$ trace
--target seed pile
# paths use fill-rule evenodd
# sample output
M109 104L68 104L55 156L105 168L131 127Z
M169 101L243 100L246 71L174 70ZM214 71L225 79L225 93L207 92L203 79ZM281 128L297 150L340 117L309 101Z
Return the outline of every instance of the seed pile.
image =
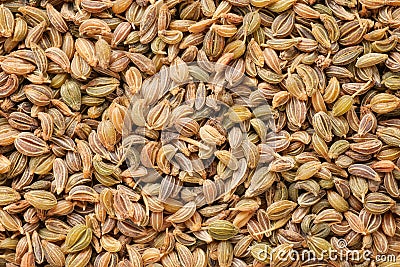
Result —
M379 255L398 255L400 251L400 208L398 204L400 172L400 0L121 0L39 1L5 0L0 8L0 266L149 267L346 266L400 266L392 262L375 262ZM347 261L331 259L326 252L332 248L343 254L350 250L372 252L367 259L350 256ZM283 256L306 250L316 254L312 260L288 260Z

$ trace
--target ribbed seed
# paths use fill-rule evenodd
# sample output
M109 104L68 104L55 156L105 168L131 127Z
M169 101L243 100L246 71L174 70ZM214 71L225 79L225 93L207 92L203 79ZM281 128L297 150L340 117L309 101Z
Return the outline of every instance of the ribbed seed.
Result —
M363 178L372 180L377 181L381 181L381 179L379 175L370 167L366 165L362 164L354 164L350 166L349 166L348 170L350 174L358 176Z
M48 210L52 208L57 204L57 200L53 194L47 191L41 190L32 190L26 193L25 192L24 198L34 207L38 209L44 210Z
M369 53L364 55L359 58L358 59L355 66L359 68L363 68L373 66L381 63L387 60L388 56L389 55L377 53Z
M339 66L346 65L350 63L355 61L359 55L363 52L363 48L360 46L355 46L351 47L348 47L341 50L333 56L332 61L332 63Z
M238 233L239 229L230 222L225 220L216 220L209 224L208 227L208 232L211 236L213 238L216 240L227 240L233 237Z
M63 33L67 32L68 28L68 26L64 19L59 11L56 10L52 4L48 3L46 6L46 9L47 15L51 24L59 31Z
M48 263L52 265L57 267L61 267L65 265L65 256L60 247L54 244L49 242L46 240L41 240L44 251L44 255Z
M172 215L166 219L168 222L172 222L177 223L183 222L187 220L191 217L192 217L194 213L196 210L196 204L193 202L189 202Z
M310 178L314 175L319 171L321 167L321 163L317 161L310 161L301 165L298 169L296 175L295 180L306 180Z
M65 245L68 252L71 253L77 252L85 249L90 244L92 237L92 230L84 225L80 224L74 226L68 233L65 241Z
M274 221L282 219L289 215L295 208L297 204L291 201L287 200L283 200L275 202L267 208L267 214L269 219Z
M389 210L395 203L395 201L389 197L382 193L374 192L376 193L370 193L366 196L365 201L365 209L369 212L373 214L382 214Z
M330 189L327 194L329 203L333 208L339 212L344 212L348 210L349 208L348 202L340 195L334 191L330 191Z
M338 117L336 116L340 116L344 114L348 111L349 111L354 102L354 101L352 97L353 96L345 95L341 97L334 103L334 105L332 109L332 115Z
M39 156L49 152L49 148L45 141L42 140L31 133L25 132L23 132L18 135L14 142L15 146L18 151L24 155L29 156Z
M382 93L375 95L371 100L369 105L370 105L372 110L377 113L379 114L383 114L388 113L398 108L398 107L400 103L400 99L397 97L393 95L384 93Z
M323 48L329 49L331 46L331 41L325 28L320 24L316 24L312 23L311 25L312 29L312 33L314 37ZM334 41L336 40L331 40Z
M9 187L4 186L0 186L0 204L1 206L5 206L13 203L21 199L21 197L19 193L15 190Z

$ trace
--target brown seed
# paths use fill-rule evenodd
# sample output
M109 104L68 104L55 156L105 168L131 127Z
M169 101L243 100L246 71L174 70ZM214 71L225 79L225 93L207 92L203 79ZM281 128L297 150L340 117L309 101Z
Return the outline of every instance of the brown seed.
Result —
M168 222L172 222L177 223L183 222L187 220L193 215L196 210L196 204L193 202L189 202L172 215L166 219Z
M70 71L70 62L68 57L64 51L59 48L53 47L46 49L46 56L55 63L59 65L65 72L69 73Z
M396 109L400 103L400 99L393 95L384 93L383 93L375 95L372 99L370 103L371 109L375 112L379 114L383 114L388 113Z
M358 59L355 66L359 68L363 68L373 66L383 62L387 60L388 56L389 55L377 53L369 53L365 55L364 55Z
M1 206L5 206L13 203L19 200L21 197L19 193L13 189L9 187L4 186L0 186L0 190L1 194L0 204Z
M94 67L96 67L98 62L96 57L95 55L95 51L94 44L86 39L80 38L79 38L75 41L75 45L76 51L79 55L81 57L91 66Z
M348 169L350 174L356 175L364 178L369 179L376 181L381 181L381 179L379 175L370 167L366 165L362 164L354 164L348 167Z
M37 42L41 39L44 32L47 26L47 22L45 21L43 21L41 22L32 28L28 30L28 32L25 38L25 46L29 48L30 48L32 43L39 43Z
M33 190L26 193L25 192L24 198L33 206L38 209L47 210L48 210L54 207L57 203L57 201L55 197L52 193L42 190Z
M64 266L65 262L65 256L60 247L54 244L49 242L46 240L42 240L42 243L44 251L44 255L48 263L49 263L54 266L60 267Z
M288 266L282 257L306 248L324 259L323 251L340 247L340 238L345 238L349 248L364 248L383 255L400 251L396 237L399 189L400 123L398 119L400 79L400 59L398 39L398 0L361 1L331 0L276 0L180 1L84 0L23 5L18 1L6 1L0 7L0 117L0 192L0 232L1 264L13 266L161 266L174 267L182 265L204 267L210 265L245 267L249 265ZM301 266L308 263L296 258L292 265Z
M321 168L321 163L316 161L309 161L299 167L296 174L295 180L306 180L310 178L318 172Z
M150 75L156 74L155 73L156 71L154 63L149 59L141 54L135 53L127 53L126 55L130 58L133 63L142 71Z
M349 208L348 202L341 196L337 193L333 191L328 191L328 200L331 206L336 210L340 212L344 212L348 210Z
M367 211L373 214L382 214L389 210L395 203L392 199L384 194L376 192L377 193L370 193L366 196L365 201L365 207Z
M59 31L63 33L67 32L68 31L68 27L62 16L60 12L58 12L49 2L46 6L47 15L51 24Z
M42 155L49 152L49 148L46 142L45 142L34 135L28 132L23 132L18 135L14 142L16 149L23 154L27 156L37 156Z
M291 201L287 200L282 200L274 203L267 208L267 214L269 219L272 220L277 220L281 219L285 217L292 211L293 211L297 204Z

